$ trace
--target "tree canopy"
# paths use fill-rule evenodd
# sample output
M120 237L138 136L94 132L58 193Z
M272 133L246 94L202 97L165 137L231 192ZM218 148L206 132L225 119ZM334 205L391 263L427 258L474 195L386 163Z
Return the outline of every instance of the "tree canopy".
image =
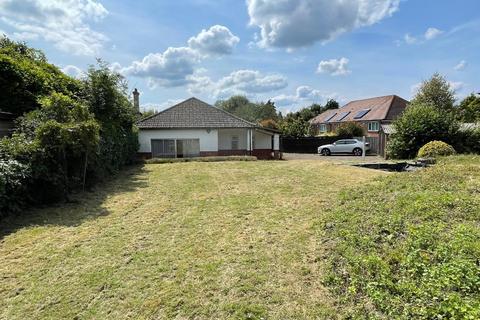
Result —
M443 76L436 72L429 80L425 80L420 86L415 96L411 102L412 105L430 105L440 110L448 111L452 111L455 101L455 92L447 81Z

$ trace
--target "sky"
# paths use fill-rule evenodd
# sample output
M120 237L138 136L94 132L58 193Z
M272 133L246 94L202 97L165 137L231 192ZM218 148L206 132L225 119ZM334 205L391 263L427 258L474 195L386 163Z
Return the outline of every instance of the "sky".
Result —
M274 101L278 109L285 113L316 103L322 104L332 97L342 104L352 100L394 94L410 100L421 82L438 72L445 76L455 90L458 100L472 92L480 92L480 0L241 0L136 0L0 0L0 32L15 40L26 41L29 45L44 51L50 61L72 76L81 78L85 70L99 58L109 63L112 69L123 74L128 82L130 90L137 87L140 92L141 108L160 110L193 96L210 103L239 93L254 101Z

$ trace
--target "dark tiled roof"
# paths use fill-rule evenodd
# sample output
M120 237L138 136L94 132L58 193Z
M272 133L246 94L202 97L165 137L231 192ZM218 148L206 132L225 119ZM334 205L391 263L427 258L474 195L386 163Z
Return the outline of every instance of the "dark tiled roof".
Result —
M225 111L208 104L195 98L190 98L161 112L138 122L137 126L141 129L195 128L254 128L259 126L254 124L233 115Z
M311 120L312 124L358 121L392 120L404 111L409 101L395 95L388 96L385 96L352 101L340 108L336 109L328 110L319 115ZM364 116L358 119L354 118L360 111L370 109ZM341 116L348 112L350 113L344 118L340 120ZM336 113L336 115L329 120L328 119Z

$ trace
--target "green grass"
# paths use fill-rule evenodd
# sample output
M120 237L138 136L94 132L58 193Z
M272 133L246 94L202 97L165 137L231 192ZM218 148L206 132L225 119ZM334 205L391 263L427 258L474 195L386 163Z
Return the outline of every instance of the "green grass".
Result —
M325 232L322 227L324 216L342 188L369 181L372 176L381 176L385 173L358 168L339 166L320 161L284 161L270 162L257 161L253 162L180 163L139 167L122 174L113 181L93 192L79 195L76 202L30 212L23 217L2 224L0 234L0 319L49 319L54 318L101 319L149 319L153 318L202 319L290 319L335 318L337 311L334 298L322 282L325 274Z
M3 222L0 231L0 319L59 319L327 319L360 318L399 319L478 319L480 307L480 157L458 156L440 160L439 164L426 170L412 173L390 173L334 164L322 160L272 161L151 164L131 169L93 192L77 195L75 202L28 212L22 217Z
M332 244L329 254L329 274L327 282L342 301L343 317L378 319L480 319L480 156L463 156L443 159L435 166L424 171L408 174L395 174L378 180L374 183L343 195L338 206L332 210L325 223Z

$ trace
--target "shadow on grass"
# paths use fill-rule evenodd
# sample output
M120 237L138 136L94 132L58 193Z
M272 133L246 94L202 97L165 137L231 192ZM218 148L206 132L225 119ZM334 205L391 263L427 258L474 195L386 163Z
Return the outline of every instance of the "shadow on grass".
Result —
M62 202L41 207L27 209L23 212L6 218L0 221L0 241L6 236L20 229L31 226L45 226L49 225L66 226L78 226L85 220L109 214L108 210L104 207L104 203L107 198L112 196L136 191L147 186L146 177L143 175L146 171L144 165L136 165L127 168L107 181L100 183L90 190L85 192L80 192L72 194L69 202Z

